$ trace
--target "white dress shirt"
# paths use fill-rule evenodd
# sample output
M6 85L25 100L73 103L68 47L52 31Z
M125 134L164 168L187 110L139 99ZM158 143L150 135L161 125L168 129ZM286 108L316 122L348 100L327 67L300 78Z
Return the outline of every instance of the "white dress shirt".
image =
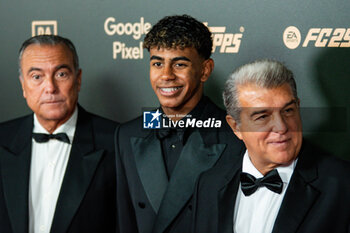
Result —
M234 233L268 233L272 232L273 227L284 196L295 167L297 160L296 160L288 166L282 167L276 167L283 183L283 188L281 194L276 193L264 187L259 187L254 193L249 196L244 195L241 189L241 185L239 185L239 189L237 194L234 212ZM250 159L247 150L244 155L242 167L242 171L250 174L257 178L263 177L263 175L255 168Z
M69 139L71 144L52 139L44 143L38 143L32 138L32 151L30 175L29 194L29 233L49 233L55 211L57 201L63 179L67 165L75 131L77 119L77 107L69 120L55 130L52 134L62 133L66 133ZM34 115L34 127L33 132L38 133L43 133L50 134L40 124L35 114Z

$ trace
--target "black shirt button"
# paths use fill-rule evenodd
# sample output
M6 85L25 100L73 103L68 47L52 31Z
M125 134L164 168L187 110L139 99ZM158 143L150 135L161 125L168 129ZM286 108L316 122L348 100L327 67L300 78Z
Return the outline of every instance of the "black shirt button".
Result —
M145 207L145 203L141 202L138 202L138 206L142 209L146 208Z

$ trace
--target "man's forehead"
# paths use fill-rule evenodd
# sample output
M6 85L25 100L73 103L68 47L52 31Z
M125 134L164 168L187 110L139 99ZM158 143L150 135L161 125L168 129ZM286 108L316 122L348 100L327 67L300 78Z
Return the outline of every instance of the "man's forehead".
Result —
M244 110L248 112L257 114L260 113L269 112L280 111L288 107L293 106L297 104L297 99L296 101L293 97L290 101L286 102L280 106L276 107L277 106L269 106L253 107L243 107L242 110Z
M47 44L32 44L27 47L23 52L21 59L21 61L22 61L27 58L38 57L42 57L59 56L62 58L67 58L69 57L73 62L73 54L71 50L64 44L63 45L62 43L53 45Z
M238 86L238 97L241 107L258 108L282 108L286 105L290 103L296 102L295 98L291 89L287 83L280 86L271 88L267 88L259 86L255 84L247 84Z
M44 45L38 44L30 44L23 52L23 54L21 58L21 62L25 61L29 58L30 59L45 59L45 58L49 59L53 57L58 57L59 59L63 59L70 58L72 62L73 60L73 55L72 53L66 45L62 44L51 45L43 44Z
M50 70L55 70L63 68L67 68L74 71L74 60L73 55L69 48L64 44L49 45L45 44L41 45L42 44L30 44L24 51L21 60L21 71L24 74L28 74L33 71Z
M150 48L150 53L168 52L173 53L180 53L189 52L198 54L196 48L192 47L183 47L179 46L171 47L163 47L155 46Z

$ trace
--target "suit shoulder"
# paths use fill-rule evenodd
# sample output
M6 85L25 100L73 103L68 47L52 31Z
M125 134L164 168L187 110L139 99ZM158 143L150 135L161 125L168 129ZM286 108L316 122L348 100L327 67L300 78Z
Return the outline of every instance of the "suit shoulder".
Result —
M350 177L350 162L334 156L314 145L308 142L306 142L306 147L305 145L307 151L306 156L310 156L312 158L308 160L308 162L313 164L317 164L319 169L319 174L320 176L324 176L325 178L346 177Z
M343 177L347 179L350 177L350 162L331 155L325 154L327 155L321 155L318 162L320 169L320 173L323 174L327 174L327 177Z
M227 182L231 180L233 176L241 167L242 162L242 158L238 156L232 156L230 160L220 166L215 166L209 170L205 171L200 175L199 180L200 185L209 186L213 187L219 185L223 182L227 181Z
M3 141L11 137L12 134L15 135L17 130L19 129L21 124L26 120L31 117L31 115L27 115L25 116L19 117L11 120L0 123L0 140Z
M24 116L13 119L3 122L0 123L0 129L2 130L8 128L12 128L17 126L17 128L20 122L21 124L21 122L31 116L29 115L25 115L27 116Z
M115 133L114 132L116 128L119 124L118 122L108 119L98 115L92 113L88 113L91 117L91 121L93 122L94 128L98 130L109 131L113 133Z
M207 102L206 108L204 112L206 112L203 114L207 114L212 116L213 117L220 119L225 119L226 115L227 115L225 110L224 110L218 106L212 101L208 98L207 97L208 104Z
M120 124L120 125L118 128L118 134L120 135L129 137L134 135L135 136L142 136L143 134L147 134L148 130L143 129L143 120L142 116L139 116L134 119L124 123Z

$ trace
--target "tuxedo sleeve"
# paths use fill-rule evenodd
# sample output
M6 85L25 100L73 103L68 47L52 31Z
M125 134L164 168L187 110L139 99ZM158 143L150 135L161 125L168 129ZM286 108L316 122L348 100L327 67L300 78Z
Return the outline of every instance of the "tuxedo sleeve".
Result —
M193 205L192 218L191 233L217 233L217 213L216 202L212 199L210 193L209 195L208 188L211 188L206 185L206 172L203 172L198 178L196 183L194 192L193 197Z
M198 199L198 190L199 182L201 175L200 175L197 180L196 183L194 192L193 197L193 205L192 218L191 233L195 233L198 232L197 229L196 225L197 221L197 212L198 212L197 208L198 204L197 205Z
M116 129L115 136L115 144L116 162L117 186L116 190L117 200L117 233L136 233L138 232L135 213L131 198L130 197L129 189L123 161L121 154L121 147L124 147L120 143L120 137L123 137L120 134L120 126Z

